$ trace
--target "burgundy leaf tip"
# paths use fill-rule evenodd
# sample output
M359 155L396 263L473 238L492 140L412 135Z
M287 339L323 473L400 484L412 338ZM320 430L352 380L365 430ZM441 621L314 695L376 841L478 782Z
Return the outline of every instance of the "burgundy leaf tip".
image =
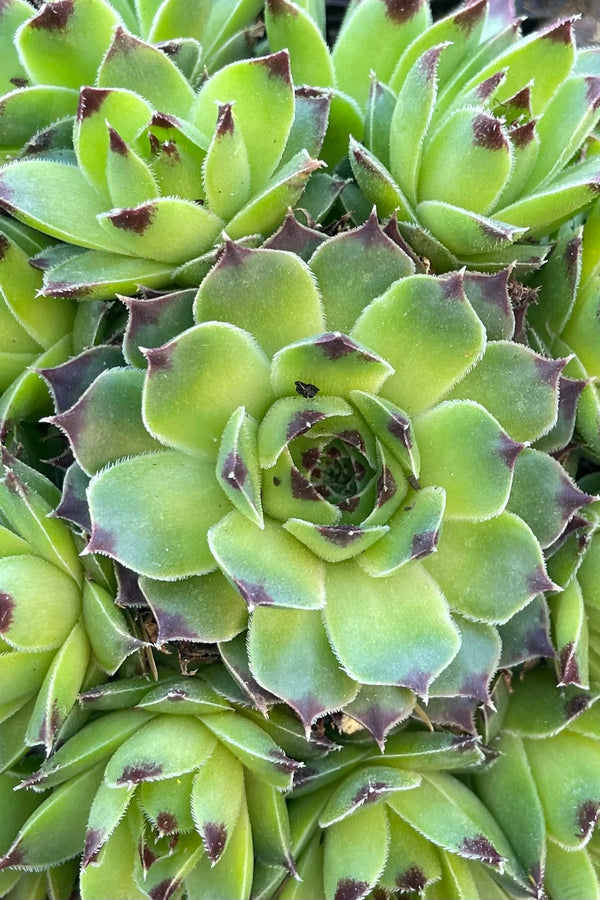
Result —
M553 389L556 389L558 385L558 380L564 368L569 360L568 358L550 359L536 355L534 358L536 370L539 380Z
M461 843L460 848L465 855L479 860L500 869L505 861L486 836L480 833L472 837L465 837Z
M480 114L473 119L473 129L474 145L491 151L508 150L508 144L501 124L499 120L492 116Z
M424 4L424 0L384 0L388 17L397 25L401 25L407 22L411 19L420 11ZM336 900L338 899L336 894Z
M387 466L384 466L378 479L376 488L377 492L376 505L378 508L382 506L392 498L397 493L397 486L394 478L391 472Z
M16 867L26 865L27 861L23 850L20 846L16 845L8 851L4 857L0 861L0 870L10 867Z
M339 880L337 884L334 900L360 900L368 893L370 886L368 882L358 880L351 878L345 878Z
M171 343L169 343L157 348L139 348L149 363L149 374L156 370L164 371L170 369L173 363L174 349Z
M560 679L559 686L563 686L571 684L580 684L580 674L575 652L574 643L571 641L564 646L560 654Z
M407 450L411 449L412 445L412 441L410 423L408 419L397 413L391 414L390 419L387 425L387 430L402 443Z
M231 103L226 103L219 106L218 116L216 126L216 137L219 138L227 134L234 134L234 122Z
M350 545L362 537L363 532L360 527L352 525L340 525L338 526L321 526L317 527L317 531L327 540L334 545L344 548Z
M349 337L339 332L328 332L319 337L315 342L315 346L319 347L325 356L332 361L337 361L351 354L355 355L362 360L377 360L376 356L363 350Z
M430 555L436 550L439 537L439 532L435 530L431 530L418 534L414 534L411 546L411 559L421 559Z
M541 39L547 39L554 43L573 44L573 23L574 19L565 19L559 20L541 31L539 35Z
M570 698L565 707L565 722L575 718L589 708L590 702L588 695L584 693L576 693Z
M513 468L517 457L524 448L526 444L514 441L504 432L502 432L499 437L498 453L501 457L509 469Z
M0 592L0 633L6 633L9 629L13 620L13 615L15 606L15 602L10 594L4 592Z
M326 418L324 414L317 410L303 409L293 415L289 422L286 432L286 439L289 441L305 433L316 423Z
M207 854L213 865L218 862L225 848L227 840L227 829L224 823L218 823L208 822L202 828L202 838Z
M292 80L291 73L289 55L286 49L265 57L257 61L267 67L270 77L279 79L290 85L292 84Z
M291 468L290 476L292 496L296 499L319 502L323 499L322 496L310 482L309 482L295 466Z
M456 14L454 20L457 26L462 29L469 35L487 13L487 8L488 4L487 0L477 0L477 2L472 3Z
M287 756L283 750L277 749L269 752L270 759L278 770L286 774L292 774L303 768L304 764Z
M464 292L464 272L460 270L448 274L440 278L440 284L444 299L451 300L466 300L466 296Z
M90 117L99 111L105 100L111 92L111 90L86 86L81 89L79 97L77 113L77 121L81 122L85 119Z
M156 204L149 203L135 208L122 208L108 215L108 218L116 228L127 231L131 231L141 236L150 226L156 215Z
M588 103L592 108L595 111L600 104L600 77L594 76L589 76L585 79L586 83L586 99Z
M427 883L427 879L425 874L417 865L413 865L400 874L396 878L396 884L401 892L414 892L419 893L423 891Z
M508 133L510 139L514 146L523 149L534 139L536 132L536 120L532 119L524 124L512 127Z
M444 42L431 48L422 54L419 63L427 80L430 81L435 78L440 55L445 48L450 45L450 42Z
M85 836L85 842L82 860L82 868L86 867L91 863L96 861L99 852L105 840L105 831L98 829L88 829Z
M111 151L125 157L128 155L129 151L127 144L114 128L109 125L109 145Z
M178 824L175 816L170 813L165 811L158 812L156 819L156 825L161 837L162 836L177 833L178 829Z
M46 3L37 16L29 21L29 27L39 30L56 31L62 31L66 30L67 24L74 11L74 0L58 0L54 3Z
M92 553L98 553L111 555L115 555L115 548L114 535L102 527L95 525L93 527L89 542L83 551L86 555Z
M577 822L579 830L579 836L585 839L590 835L598 820L600 813L600 802L592 800L586 800L578 806L577 815Z
M248 605L250 612L257 606L268 606L273 604L273 598L267 592L264 585L258 583L254 583L240 579L234 579L234 583L237 589Z
M181 884L182 883L178 880L165 879L149 890L149 897L153 900L168 900L177 891Z
M480 101L483 102L493 95L494 92L506 76L505 72L501 71L496 73L483 81L477 88L477 94Z
M527 578L527 587L532 597L550 591L561 591L560 587L551 581L542 565L539 565Z
M144 781L156 779L161 775L163 768L160 764L153 762L148 762L144 764L129 766L125 766L121 774L115 783L118 785L123 785L127 784L132 785L138 784Z
M10 247L10 244L8 240L4 235L0 233L0 262L3 260Z
M241 457L235 451L231 451L226 458L222 470L222 478L226 483L236 490L241 490L248 476L248 470Z

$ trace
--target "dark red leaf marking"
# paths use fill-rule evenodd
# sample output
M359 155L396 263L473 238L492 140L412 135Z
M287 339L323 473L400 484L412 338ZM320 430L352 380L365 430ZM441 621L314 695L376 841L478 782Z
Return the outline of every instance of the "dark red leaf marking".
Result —
M391 413L387 426L387 430L402 443L408 451L412 446L412 442L410 423L408 419L397 413Z
M235 129L231 103L226 103L219 106L218 118L217 119L215 137L220 138L227 134L233 134Z
M476 90L479 100L482 102L486 101L494 92L505 76L504 72L499 72L486 79L479 85Z
M492 116L480 114L473 119L473 132L475 145L491 151L508 150L508 145L500 121Z
M284 773L294 773L303 767L303 763L290 758L281 749L276 749L269 752L269 757L278 770Z
M143 867L145 872L147 872L153 864L159 857L146 845L140 845L138 850Z
M41 12L34 18L29 21L29 27L36 29L52 31L60 30L62 31L66 30L67 24L74 11L74 0L57 0L57 2L45 4L42 8Z
M146 204L137 208L126 208L109 215L108 218L116 228L128 231L132 231L141 236L150 226L155 218L157 209L156 204Z
M384 0L387 10L387 16L399 25L408 21L416 15L423 6L423 0ZM346 900L346 898L338 898L336 894L336 900Z
M319 347L327 358L332 361L337 361L351 354L355 354L359 359L367 361L376 360L375 356L365 351L361 348L349 337L341 333L327 332L315 341L315 346Z
M432 81L435 77L440 55L446 45L431 47L427 52L424 52L419 61L419 64L423 71L427 80Z
M127 157L129 153L129 149L126 143L114 128L109 126L109 142L111 151L125 157Z
M309 471L315 467L320 457L320 451L317 446L309 448L301 454L302 463L306 470Z
M267 592L263 584L253 583L240 579L234 579L234 583L239 592L247 603L250 609L253 609L255 606L272 605L274 601L272 597Z
M286 432L286 439L289 441L296 437L305 433L316 423L326 418L325 414L317 410L303 409L293 415L288 424Z
M0 591L0 633L4 633L8 631L13 620L13 614L15 607L15 603L11 595Z
M488 682L488 678L486 674L470 673L463 681L460 687L459 694L465 696L474 698L485 704L489 699Z
M290 474L292 496L296 499L321 502L322 497L318 490L301 474L297 468L292 467Z
M337 526L321 526L317 527L317 531L328 541L340 547L344 548L350 545L359 539L364 533L360 527L352 525L341 525Z
M160 776L164 767L160 764L152 762L143 764L125 767L116 782L117 785L128 784L137 784L147 780L151 780Z
M160 643L172 640L183 640L196 641L200 640L200 635L191 629L184 616L178 613L166 611L158 607L153 607L153 611L158 624L158 642Z
M509 130L509 137L513 145L521 149L525 147L534 139L536 131L536 120L531 120L522 125L514 126Z
M56 698L53 702L49 720L46 716L43 719L38 732L38 741L43 744L52 745L62 723L63 719L59 710Z
M570 698L565 707L565 719L568 721L574 718L586 710L589 706L590 702L588 696L583 693L578 693Z
M411 559L421 559L431 554L435 549L437 545L440 533L436 530L431 530L418 534L414 534L411 544Z
M225 847L227 839L227 829L224 823L217 823L209 822L204 825L202 829L202 837L205 848L210 860L213 864L217 862L221 856Z
M585 78L586 86L586 98L587 102L591 107L594 112L600 104L600 78L596 76L589 76Z
M513 468L517 457L524 448L526 446L522 443L513 441L505 432L500 432L497 451L509 469Z
M98 88L86 86L81 89L79 97L77 113L77 121L80 122L98 112L105 100L111 92L111 89Z
M137 47L140 42L125 30L122 26L118 26L114 33L113 42L106 55L105 61L109 61L115 56L120 53L128 55Z
M241 490L248 476L248 471L241 457L235 451L231 451L227 456L223 467L222 474L224 481L236 490Z
M527 113L531 114L531 90L528 85L520 90L514 95L512 97L505 101L505 104L517 110L522 110Z
M351 805L355 807L375 802L382 794L389 790L389 783L379 781L366 784L360 787L354 796L351 801Z
M547 591L557 590L557 587L550 579L541 564L535 570L535 571L527 576L527 587L532 596L543 593Z
M370 888L369 882L360 881L350 878L339 879L337 885L334 900L360 900L366 895ZM388 4L391 0L387 0Z
M465 837L461 843L460 850L467 855L473 857L496 867L500 867L503 861L503 858L484 834L480 833L472 837Z
M534 360L537 375L540 381L555 390L557 386L559 377L566 364L567 359L559 359L555 360L542 357L535 355Z
M431 679L430 675L424 671L416 668L409 671L402 679L397 682L398 686L408 687L410 689L421 696L426 695Z
M384 466L378 479L376 488L377 492L376 506L381 507L391 499L397 493L397 485L390 469L386 466Z
M178 824L175 816L165 811L161 811L156 818L156 824L159 831L162 835L172 834L178 832Z
M355 496L344 498L340 500L337 504L338 508L342 511L345 511L350 513L354 512L357 508L360 502L360 496L356 495Z
M347 430L338 433L337 438L343 442L360 450L363 455L366 451L364 440L362 436L358 430Z
M98 829L89 829L86 833L85 838L85 842L82 860L82 867L85 868L88 864L95 862L101 848L105 841L105 831Z
M153 114L150 124L150 127L155 127L164 129L179 128L180 124L179 120L174 116L162 112L158 112Z
M564 646L560 654L560 681L563 685L576 683L580 683L580 674L575 653L574 643L571 641Z
M169 879L165 879L148 891L151 900L168 900L178 889L181 883L178 879L173 881Z
M600 802L589 799L580 804L577 811L577 822L579 830L579 834L583 839L587 838L593 829L598 819L600 812Z
M416 865L408 868L401 874L396 877L396 884L402 892L414 892L419 893L424 890L427 883L427 878L423 871Z
M473 3L456 14L454 20L457 26L465 31L469 34L477 25L479 21L483 19L487 8L487 0L480 0L477 2Z
M100 526L94 525L91 536L86 549L88 553L96 552L103 553L110 555L116 555L115 535Z
M267 69L270 77L279 79L288 85L292 84L289 56L287 51L283 50L258 60L258 63L264 65Z
M22 847L16 846L5 855L0 861L0 870L9 867L27 865L27 859L24 851Z
M554 43L560 43L569 44L573 43L572 27L573 19L564 19L552 24L539 32L539 37L543 39L548 39Z
M0 261L3 260L10 247L10 244L7 238L2 234L0 234Z

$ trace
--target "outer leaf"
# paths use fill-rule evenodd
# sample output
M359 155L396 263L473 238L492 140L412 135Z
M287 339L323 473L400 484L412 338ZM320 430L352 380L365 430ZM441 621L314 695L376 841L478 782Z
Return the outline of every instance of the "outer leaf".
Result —
M479 357L484 347L485 334L483 326L473 311L463 291L461 276L455 274L439 278L417 275L402 279L368 306L358 320L351 333L353 337L371 347L394 367L395 374L388 379L380 394L403 408L411 415L432 405L466 372Z
M244 814L244 770L242 764L223 746L217 745L206 764L195 774L191 796L191 808L195 826L203 841L207 855L212 865L218 862L228 845L240 816Z
M231 102L221 105L214 134L205 161L203 173L206 198L212 210L224 220L230 219L249 200L251 193L251 174L247 148L233 112Z
M201 897L205 900L220 900L224 897L230 897L234 900L249 900L252 886L253 866L252 833L245 803L243 803L237 823L220 864L213 867L207 854L200 858L191 872L186 875L185 884L189 895Z
M291 73L295 84L308 84L312 86L329 87L334 85L334 73L332 61L325 41L312 17L299 6L286 0L269 0L265 12L265 21L270 48L274 51L289 49Z
M432 232L436 239L461 259L468 259L473 256L488 254L491 258L491 263L501 252L500 265L505 265L514 260L515 254L511 247L512 243L525 235L528 225L522 224L523 216L515 223L508 217L504 218L504 211L495 214L492 218L438 200L428 200L419 203L416 212L419 221ZM509 259L504 258L509 253Z
M96 855L109 839L128 810L131 798L135 789L135 785L126 785L119 787L108 787L105 782L101 782L94 796L88 818L82 862L82 866L85 870L89 863L96 861Z
M286 701L300 717L307 732L315 719L325 713L339 709L356 695L356 685L340 668L327 639L320 612L316 610L270 609L259 607L253 613L249 629L248 650L252 671L261 685Z
M113 675L127 657L141 648L144 644L131 634L123 612L117 608L111 595L100 586L91 581L86 581L83 590L83 621L89 637L94 658L104 670Z
M223 516L229 505L214 476L213 461L206 458L190 457L176 451L165 451L125 460L95 476L91 481L88 495L93 528L87 551L105 553L137 572L147 576L167 579L210 571L215 567L204 536L209 527ZM177 516L165 515L175 497L177 505ZM131 511L135 508L135 527L132 527Z
M541 550L533 534L523 521L511 513L502 513L497 517L485 522L449 521L445 523L439 544L439 552L428 557L423 564L439 584L453 609L475 620L501 623L506 621L538 594L552 589L552 583L546 574Z
M174 835L195 830L190 807L190 794L194 777L193 772L187 774L152 782L148 781L142 783L138 792L138 802L141 809L161 838L165 835Z
M139 851L134 828L136 821L136 811L132 810L117 827L109 840L94 860L94 864L84 868L80 877L80 888L82 900L91 900L95 897L104 895L112 897L116 900L145 900L147 894L138 887L134 874L139 862Z
M3 96L0 111L0 145L4 153L17 151L42 128L74 114L77 108L77 91L71 88L42 84L13 90Z
M265 353L270 357L287 344L322 331L324 324L319 295L310 270L297 256L277 250L246 249L228 240L217 264L202 282L194 304L194 316L197 322L220 321L229 322L252 333ZM243 297L239 293L240 284L244 284Z
M394 684L407 687L425 696L433 678L448 665L458 650L460 639L449 615L445 600L438 587L417 561L404 566L385 580L373 580L351 561L327 568L327 601L325 621L332 645L347 672L358 681L369 684Z
M369 202L375 204L380 217L389 217L397 210L400 218L411 220L415 218L407 199L391 174L380 161L376 158L364 147L351 137L349 155L353 173L359 187Z
M393 812L388 809L388 823L390 831L390 850L385 869L378 882L390 890L396 890L399 886L402 891L421 891L428 885L437 882L441 876L441 869L438 855L434 846Z
M554 896L561 896L568 900L574 899L578 896L585 896L595 900L600 896L600 886L595 868L590 854L584 850L567 852L553 841L549 841L545 875L545 883Z
M253 826L253 849L256 858L270 865L281 865L293 875L296 871L295 861L292 855L290 825L285 800L279 791L259 778L250 771L245 774L245 789L251 825Z
M237 512L232 512L210 530L209 541L213 555L226 576L246 601L251 611L257 606L272 605L305 609L320 609L324 603L324 564L270 519L265 519L265 527L262 531Z
M421 774L403 771L384 765L372 765L362 766L344 778L339 786L333 793L325 805L319 819L320 826L325 828L354 814L358 808L377 803L388 794L414 788L421 784Z

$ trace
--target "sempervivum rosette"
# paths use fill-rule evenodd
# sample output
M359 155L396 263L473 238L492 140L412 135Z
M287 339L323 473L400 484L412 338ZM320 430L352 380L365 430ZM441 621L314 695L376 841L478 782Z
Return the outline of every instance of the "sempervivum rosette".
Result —
M557 415L557 381L564 362L548 361L510 340L490 341L462 286L483 309L485 294L500 315L503 277L408 275L411 261L374 223L322 244L310 261L318 274L327 263L343 272L344 254L363 245L365 263L377 251L388 281L375 287L367 278L346 303L323 276L321 298L310 269L298 257L281 250L246 250L231 243L199 289L194 305L195 324L145 354L147 370L133 366L103 372L74 405L53 418L69 437L79 466L91 480L87 492L91 521L90 551L107 554L140 576L140 587L158 622L158 640L218 641L225 660L245 670L246 678L292 705L307 727L321 714L344 707L382 741L388 727L410 714L416 695L486 702L501 643L497 626L514 621L510 641L523 643L545 615L540 601L529 602L553 586L546 573L541 547L561 533L572 512L587 500L550 457L536 450L523 477L513 486L513 471L525 444L551 428ZM542 519L529 526L528 489L546 481ZM127 354L138 366L145 358L132 346L130 326ZM247 609L250 614L247 662L242 639ZM531 623L514 616L526 607L534 610ZM128 301L139 318L147 301Z

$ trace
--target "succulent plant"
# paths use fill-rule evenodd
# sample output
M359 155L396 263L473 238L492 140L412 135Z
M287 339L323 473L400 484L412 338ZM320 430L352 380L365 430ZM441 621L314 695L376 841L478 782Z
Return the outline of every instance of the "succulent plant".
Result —
M0 204L23 222L65 243L43 252L44 282L42 296L92 298L112 297L117 290L133 294L141 283L150 288L178 281L196 284L215 258L209 254L225 226L231 238L270 233L280 224L289 205L295 205L312 171L320 165L307 151L318 152L323 136L327 102L313 92L295 97L286 52L231 64L218 71L196 94L164 54L118 29L100 68L96 85L81 87L73 135L74 151L11 162L0 171ZM259 111L270 108L270 125L266 129ZM41 180L45 185L43 197L36 188Z
M326 151L351 132L349 156L355 180L369 203L376 203L380 216L386 218L397 210L400 230L418 252L427 257L438 272L455 269L461 262L473 269L495 269L516 262L524 267L539 265L544 255L530 241L553 232L559 224L593 202L598 190L600 168L597 157L572 162L600 118L598 75L575 71L576 55L571 19L563 19L523 39L516 20L487 28L488 1L474 0L433 25L426 0L409 4L372 0L351 6L330 56L309 14L288 0L268 0L266 22L271 47L290 46L293 77L333 90L338 105L332 104L330 129L323 158L336 164ZM365 205L354 185L347 193L347 205L360 217Z
M6 771L32 747L41 746L47 754L73 730L81 726L81 718L73 708L81 688L106 679L105 673L115 673L125 658L143 645L128 630L123 613L113 605L111 572L90 557L85 570L78 556L78 546L65 523L49 517L60 496L58 490L38 473L13 458L5 458L0 485L0 646L2 735L0 769Z

